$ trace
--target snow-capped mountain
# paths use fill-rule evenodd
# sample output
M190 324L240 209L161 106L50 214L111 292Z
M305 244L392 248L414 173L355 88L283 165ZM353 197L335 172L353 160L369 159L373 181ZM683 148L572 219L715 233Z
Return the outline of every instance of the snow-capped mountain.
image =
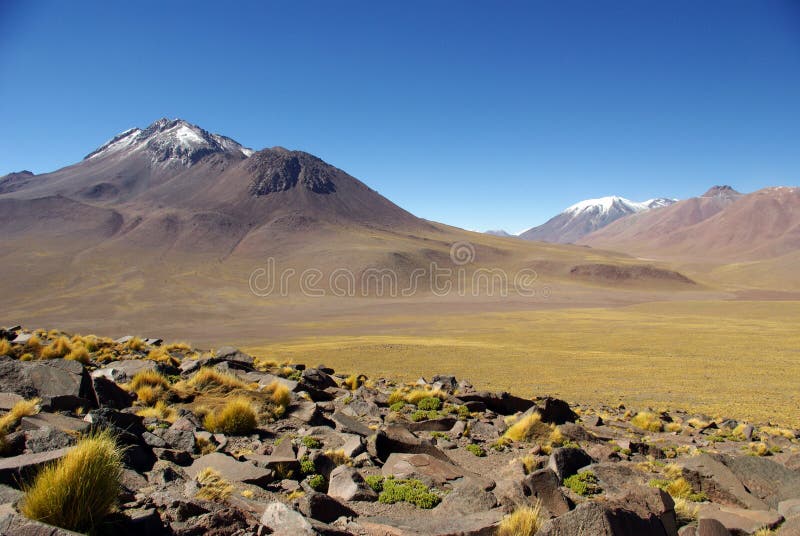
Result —
M154 163L178 163L187 167L195 163L204 156L216 153L239 153L247 157L253 153L252 149L246 148L230 138L209 132L197 126L180 119L171 119L162 118L144 129L132 128L119 134L85 157L85 160L106 158L114 155L119 156L142 151L147 152Z
M572 205L559 214L540 226L534 227L520 234L519 237L524 239L560 243L572 243L589 234L619 219L628 215L671 205L678 200L667 198L657 198L639 202L632 201L618 196L608 196L603 198L585 200Z

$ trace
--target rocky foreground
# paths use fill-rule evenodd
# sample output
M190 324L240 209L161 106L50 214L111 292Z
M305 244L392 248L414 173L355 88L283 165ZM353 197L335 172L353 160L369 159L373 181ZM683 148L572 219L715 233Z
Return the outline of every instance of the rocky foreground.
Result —
M16 329L0 330L0 409L9 415L19 411L21 401L35 401L20 419L3 419L0 465L0 534L63 535L75 533L28 519L18 512L24 488L43 466L65 457L80 436L103 428L111 431L125 450L118 509L97 524L96 533L174 535L318 534L329 535L655 535L800 534L800 444L798 431L680 412L635 411L625 407L582 407L551 398L528 399L510 394L477 391L467 382L444 374L408 385L354 375L340 375L322 365L278 364L228 347L205 353L184 344L164 345L158 339L84 337ZM251 424L229 405L233 399L251 408L256 418ZM538 519L525 530L513 514L525 510Z

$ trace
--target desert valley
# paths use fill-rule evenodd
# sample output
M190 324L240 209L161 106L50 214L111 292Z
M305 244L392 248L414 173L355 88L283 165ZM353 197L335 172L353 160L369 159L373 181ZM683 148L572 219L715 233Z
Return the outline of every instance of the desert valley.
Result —
M672 2L459 2L268 1L70 2L3 0L0 11L0 536L800 536L800 129L800 4L794 0L676 0Z

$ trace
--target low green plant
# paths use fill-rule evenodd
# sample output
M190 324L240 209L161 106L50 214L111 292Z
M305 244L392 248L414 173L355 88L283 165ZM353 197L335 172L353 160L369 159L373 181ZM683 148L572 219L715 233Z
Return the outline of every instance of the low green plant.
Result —
M411 420L415 422L426 420L436 419L439 415L437 411L433 410L426 411L424 410L416 410L411 415Z
M376 492L379 493L383 490L383 485L385 478L380 475L370 475L365 478L366 483Z
M306 447L310 449L317 449L321 448L322 444L320 440L314 437L310 436L305 436L301 439L301 443Z
M602 493L602 489L599 485L597 476L591 471L585 471L576 474L564 479L564 485L579 495L584 496L590 496Z
M302 474L307 475L314 474L316 471L316 467L314 461L307 456L303 456L300 461L300 469Z
M379 495L379 502L386 504L393 504L399 502L407 502L423 509L430 509L439 504L442 499L422 482L416 479L396 479L391 476L383 480L383 489Z
M436 397L426 397L418 401L417 406L418 410L439 410L442 406L442 402L440 398Z
M392 404L389 409L394 412L401 412L404 408L406 404L404 401L399 401Z
M465 448L474 455L478 457L486 457L486 451L479 445L473 443L472 444L468 444Z
M316 491L324 491L326 481L324 476L320 474L314 474L308 477L307 483L310 487Z

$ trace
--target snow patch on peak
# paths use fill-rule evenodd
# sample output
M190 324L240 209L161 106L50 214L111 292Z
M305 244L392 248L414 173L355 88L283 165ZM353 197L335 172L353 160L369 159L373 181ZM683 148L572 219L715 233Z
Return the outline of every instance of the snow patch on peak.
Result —
M608 196L604 197L585 200L577 203L567 208L564 212L578 213L588 210L598 211L604 213L609 212L615 205L629 208L633 211L641 211L647 208L644 203L639 203L617 196Z
M245 148L232 139L216 134L212 134L197 126L180 119L161 118L144 129L132 128L121 133L89 155L84 159L91 159L142 150L146 150L154 164L169 164L175 162L188 167L209 154L220 153L237 154L249 157L254 151Z

